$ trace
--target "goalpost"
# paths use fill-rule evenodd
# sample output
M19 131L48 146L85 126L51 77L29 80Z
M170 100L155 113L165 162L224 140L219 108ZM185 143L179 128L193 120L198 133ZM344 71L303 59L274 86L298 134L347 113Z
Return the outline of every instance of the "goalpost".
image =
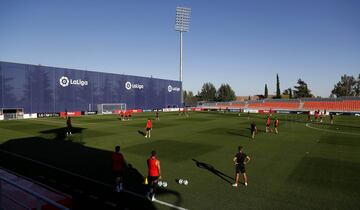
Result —
M106 104L98 104L97 107L98 114L116 114L122 111L126 110L126 104L124 103L108 103Z
M1 109L0 107L0 115L3 115L3 119L7 120L12 119L23 119L24 117L24 109L22 108L3 108Z

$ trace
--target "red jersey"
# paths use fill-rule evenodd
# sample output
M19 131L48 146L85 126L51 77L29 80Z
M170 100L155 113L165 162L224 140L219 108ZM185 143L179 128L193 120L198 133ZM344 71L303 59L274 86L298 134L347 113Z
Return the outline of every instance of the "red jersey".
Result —
M122 154L121 153L117 153L115 151L112 155L112 167L113 171L122 171L122 170L124 166L124 159Z
M148 175L151 176L155 177L159 176L159 170L157 165L156 164L157 160L155 156L151 156L147 161L148 169Z
M279 126L279 120L275 120L275 124L274 124L276 128Z
M153 121L149 120L147 122L146 128L152 128L152 122Z
M271 122L269 116L267 119L267 123L265 124L270 125Z
M318 118L318 112L315 112L315 118Z

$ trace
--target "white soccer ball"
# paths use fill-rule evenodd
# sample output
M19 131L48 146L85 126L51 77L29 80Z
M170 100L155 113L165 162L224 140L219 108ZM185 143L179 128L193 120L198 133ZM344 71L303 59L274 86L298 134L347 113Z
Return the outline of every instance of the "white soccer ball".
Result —
M166 188L168 184L166 184L168 183L164 181L163 183L162 181L162 186Z
M159 181L158 184L158 186L161 186L159 187L163 186L164 183L161 181Z
M183 184L183 179L179 179L178 182L179 184Z
M183 183L184 185L188 185L188 180L184 180Z

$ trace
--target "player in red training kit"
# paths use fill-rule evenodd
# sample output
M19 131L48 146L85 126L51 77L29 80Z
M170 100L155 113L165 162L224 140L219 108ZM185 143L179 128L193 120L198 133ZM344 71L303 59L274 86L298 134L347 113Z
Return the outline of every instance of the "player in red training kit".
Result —
M278 134L279 121L278 118L276 118L274 124L275 135L276 134Z
M151 119L149 118L148 118L146 126L146 133L145 138L150 138L151 137L152 123Z
M120 146L116 146L115 148L115 152L112 155L112 167L113 173L115 177L116 188L115 189L116 192L121 192L123 189L123 171L125 163L123 156L120 152Z
M266 122L266 133L270 132L268 131L271 130L272 133L272 130L270 128L271 120L270 121L270 116L268 116Z
M148 170L148 180L149 190L147 194L147 196L150 200L154 201L155 199L156 186L159 179L161 179L161 173L160 162L157 158L156 151L152 151L151 154L150 158L147 160Z
M315 111L314 117L315 115L315 121L317 121L318 117L318 113L319 115L318 111Z

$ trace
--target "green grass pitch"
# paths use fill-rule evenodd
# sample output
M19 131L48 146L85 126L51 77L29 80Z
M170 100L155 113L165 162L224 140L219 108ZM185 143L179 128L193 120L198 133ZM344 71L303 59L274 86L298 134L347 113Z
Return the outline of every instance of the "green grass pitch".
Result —
M159 200L189 209L360 209L360 117L342 116L335 116L335 124L330 126L328 117L324 117L324 123L313 123L307 124L305 115L276 115L280 120L279 134L265 133L265 115L251 115L249 120L247 114L199 112L191 113L189 117L181 116L176 113L160 113L160 121L153 120L153 132L150 140L141 135L144 130L147 117L155 118L155 113L138 113L129 121L122 121L116 116L88 116L73 118L74 136L66 137L64 129L65 120L61 118L48 118L0 122L0 150L14 153L112 185L114 181L111 171L111 153L116 145L120 145L125 158L130 166L125 174L125 188L143 194L142 181L147 172L146 161L152 149L156 150L161 161L163 179L168 182L168 187L160 190L157 196ZM112 189L90 184L55 170L0 152L0 166L40 181L39 177L50 177L58 182L75 186L98 196L105 201L104 195ZM247 167L248 187L241 185L237 188L232 187L234 172L233 158L239 145L243 146L245 153L252 157ZM139 202L147 209L169 209L157 203L127 200L130 202ZM259 128L255 140L250 138L249 126L253 120ZM176 184L178 177L190 180L188 186Z

